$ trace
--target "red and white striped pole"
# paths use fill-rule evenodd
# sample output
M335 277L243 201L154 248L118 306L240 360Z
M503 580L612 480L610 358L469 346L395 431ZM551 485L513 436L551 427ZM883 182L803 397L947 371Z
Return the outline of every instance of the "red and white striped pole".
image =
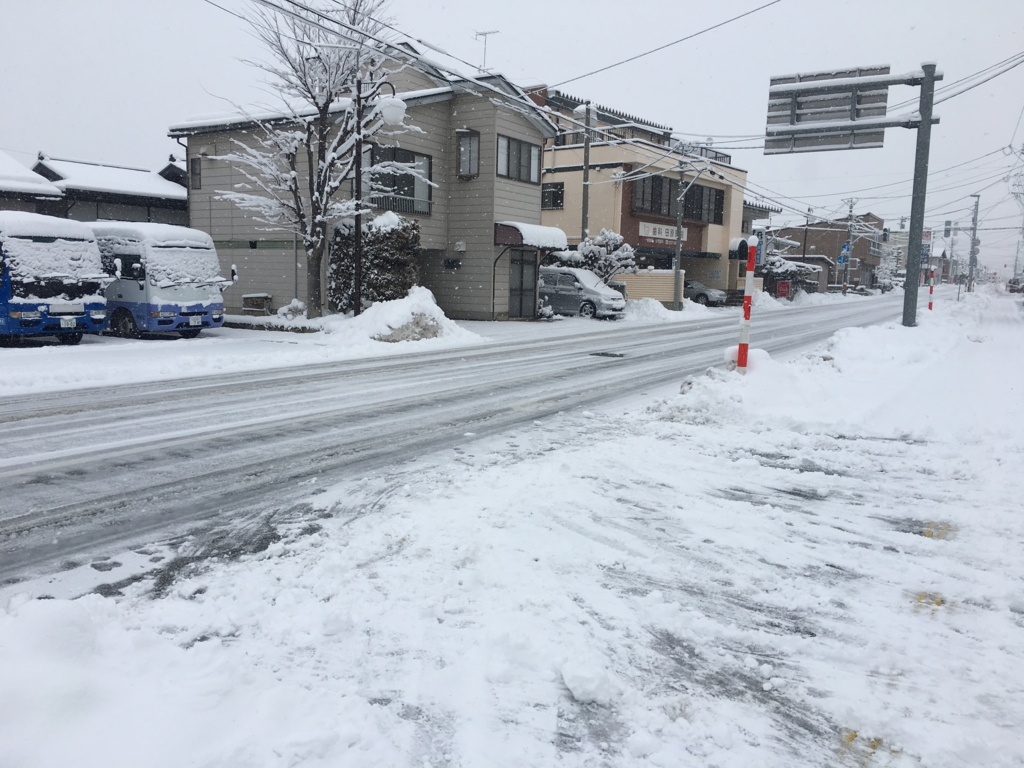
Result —
M737 355L737 369L741 374L745 374L748 361L751 311L754 286L754 274L756 266L756 257L758 240L755 235L747 239L748 247L748 254L746 268L743 305L743 323L741 327L740 337Z
M930 268L930 273L929 296L928 310L931 311L933 310L933 299L935 279L935 272L934 268Z

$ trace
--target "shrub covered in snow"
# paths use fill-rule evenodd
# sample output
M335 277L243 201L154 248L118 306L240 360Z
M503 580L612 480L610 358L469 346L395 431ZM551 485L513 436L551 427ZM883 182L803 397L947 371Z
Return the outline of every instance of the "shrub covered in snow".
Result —
M553 260L562 265L586 269L595 273L606 284L617 274L624 272L636 272L635 253L632 247L626 243L621 235L603 228L598 236L585 238L575 251L560 251L552 254Z
M404 219L392 212L386 212L363 226L362 237L362 280L361 293L364 306L368 303L396 300L405 297L418 280L418 254L420 243L419 225L417 221ZM348 220L346 225L337 226L331 247L328 280L328 301L331 312L350 312L354 310L354 221Z

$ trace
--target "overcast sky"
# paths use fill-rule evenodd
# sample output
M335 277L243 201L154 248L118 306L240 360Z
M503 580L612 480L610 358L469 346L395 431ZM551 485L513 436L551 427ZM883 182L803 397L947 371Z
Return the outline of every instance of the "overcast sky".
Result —
M873 211L898 230L900 217L909 215L915 131L889 129L883 149L765 157L754 141L728 138L763 135L768 82L772 75L881 64L903 73L935 60L949 83L1024 51L1024 2L1020 0L783 0L765 10L637 61L562 86L561 90L700 137L709 137L751 175L748 180L787 208L775 222L803 220L792 212L814 206L816 215L829 216L844 211L843 198L858 197L857 213ZM158 169L178 146L165 136L168 126L193 116L231 110L231 103L269 102L260 74L242 62L262 54L241 21L203 0L0 0L4 64L0 70L0 148L29 166L38 150L56 156ZM487 65L522 85L553 85L684 36L764 4L767 0L637 0L631 3L608 0L393 0L389 13L397 27L475 64L482 60L483 46L473 32L499 30L489 41ZM1007 150L1024 106L1023 65L935 108L942 121L933 131L927 225L939 227L946 218L969 225L971 193L981 192L983 262L998 268L1013 261L1019 230L1022 218L1006 180L1017 159ZM889 104L916 98L917 88L892 88ZM248 0L215 0L229 9L245 10ZM1019 152L1024 144L1024 120L1012 141ZM966 237L956 247L966 251Z

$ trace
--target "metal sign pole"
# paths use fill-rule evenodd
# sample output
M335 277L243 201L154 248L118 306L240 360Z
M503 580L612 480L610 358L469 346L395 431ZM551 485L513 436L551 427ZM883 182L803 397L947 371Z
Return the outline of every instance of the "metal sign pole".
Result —
M916 320L920 275L921 256L927 185L936 64L928 63L921 66L924 74L921 84L919 108L920 122L917 128L917 145L915 161L907 263L904 296L904 304L902 324L907 327L915 327Z

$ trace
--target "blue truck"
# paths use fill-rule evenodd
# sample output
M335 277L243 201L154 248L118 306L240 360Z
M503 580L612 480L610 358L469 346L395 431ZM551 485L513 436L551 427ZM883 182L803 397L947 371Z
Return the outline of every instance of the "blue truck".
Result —
M13 345L30 336L54 336L63 344L78 344L85 334L98 334L104 329L107 317L104 290L108 280L102 269L101 256L91 229L81 222L24 212L0 211L0 345Z
M237 271L231 267L232 279L221 277L221 269L213 241L207 233L181 226L153 223L101 221L89 223L100 250L103 269L112 280L106 288L107 309L109 314L108 333L127 338L137 338L143 334L176 334L186 338L195 338L203 329L222 327L224 318L223 291L237 280Z

